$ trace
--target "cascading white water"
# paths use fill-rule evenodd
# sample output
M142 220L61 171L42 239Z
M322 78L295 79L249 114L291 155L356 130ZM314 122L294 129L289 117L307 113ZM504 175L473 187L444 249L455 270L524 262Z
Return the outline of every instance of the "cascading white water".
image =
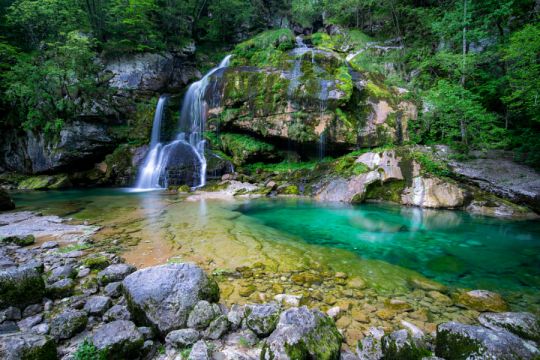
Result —
M327 102L329 94L328 93L328 83L326 80L321 80L320 84L321 87L319 95L320 105L319 103L320 109L320 117L322 121L324 114L327 108ZM324 129L319 136L319 159L323 159L325 155L326 149L326 134Z
M184 165L189 161L196 172L195 187L205 186L206 180L206 174L205 141L203 137L206 122L208 105L205 99L210 78L215 72L229 65L231 55L227 55L217 67L212 69L200 80L191 85L185 95L181 111L179 132L175 140L165 145L160 142L161 125L166 98L160 97L154 119L150 149L139 174L136 186L139 190L163 188L168 186L168 177L165 173L170 165L175 162Z
M159 188L159 174L155 170L159 163L162 156L162 145L160 141L161 127L164 111L168 98L167 96L161 96L158 101L155 112L151 136L150 150L140 171L137 179L136 188L141 189Z

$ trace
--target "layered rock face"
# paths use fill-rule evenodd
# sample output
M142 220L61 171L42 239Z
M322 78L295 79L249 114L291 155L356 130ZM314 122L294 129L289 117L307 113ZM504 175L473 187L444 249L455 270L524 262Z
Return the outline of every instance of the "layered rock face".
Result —
M284 33L264 49L260 48L256 38L241 44L235 48L232 67L226 69L213 88L220 87L224 98L220 106L209 110L214 119L209 121L211 128L235 132L248 132L260 138L267 138L273 141L287 141L299 144L316 144L323 141L329 150L376 146L388 143L398 143L408 139L407 130L408 122L416 119L417 113L415 105L405 100L399 89L385 86L382 79L365 72L355 71L340 54L331 50L315 47L309 48L302 43L293 46L292 33ZM271 31L264 36L273 36Z

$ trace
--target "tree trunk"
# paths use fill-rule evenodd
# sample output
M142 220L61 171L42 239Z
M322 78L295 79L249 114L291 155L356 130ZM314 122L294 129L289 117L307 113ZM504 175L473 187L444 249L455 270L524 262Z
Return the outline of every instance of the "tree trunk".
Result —
M466 63L467 43L466 36L467 28L466 24L467 18L467 0L464 0L463 24L462 50L462 69L461 80L460 82L463 89L462 98L465 88L465 83L466 79L465 75L466 69ZM466 120L463 115L460 121L460 130L461 134L462 142L467 145L467 135Z

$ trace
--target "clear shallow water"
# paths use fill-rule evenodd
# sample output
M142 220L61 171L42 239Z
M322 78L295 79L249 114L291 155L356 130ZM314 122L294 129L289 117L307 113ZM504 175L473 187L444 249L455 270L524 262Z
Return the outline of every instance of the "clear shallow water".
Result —
M331 248L341 248L353 252L360 258L380 260L419 272L427 277L451 286L490 289L503 292L523 291L528 292L540 291L540 221L511 221L470 215L464 212L419 209L377 204L367 204L359 206L335 205L326 205L309 201L278 201L252 201L239 206L239 211L265 225L299 237L306 243Z
M513 221L471 216L465 212L428 210L376 204L367 204L355 207L341 204L329 205L304 200L288 199L273 200L185 201L177 196L159 192L131 192L127 189L90 189L78 190L20 193L13 194L19 209L35 210L89 221L103 226L103 230L98 234L101 239L129 237L135 245L127 249L126 258L138 266L148 266L164 262L175 256L207 264L214 268L231 268L263 262L277 271L310 268L315 262L339 271L347 271L363 277L377 287L393 290L407 288L407 278L417 273L450 286L489 289L505 293L530 293L535 299L540 292L540 221Z

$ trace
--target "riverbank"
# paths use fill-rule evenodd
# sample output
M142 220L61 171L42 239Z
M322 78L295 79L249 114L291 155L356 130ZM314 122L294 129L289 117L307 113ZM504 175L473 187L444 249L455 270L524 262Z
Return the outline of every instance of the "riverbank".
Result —
M5 241L0 246L2 265L0 272L1 295L0 352L5 359L23 358L31 353L34 359L71 359L83 356L105 356L109 358L174 359L295 359L299 356L311 356L318 359L377 359L390 356L418 359L433 354L444 357L462 350L462 346L473 340L476 345L467 347L466 354L492 355L499 359L509 359L517 353L524 359L531 359L539 353L535 344L539 330L534 315L521 313L496 314L489 311L504 311L508 308L499 296L488 292L476 291L460 294L460 300L465 306L483 311L476 322L484 325L468 326L454 322L438 325L428 334L409 321L401 320L398 331L382 327L367 329L356 344L347 342L347 331L339 328L349 310L358 317L370 310L352 306L345 310L340 304L322 312L301 306L302 299L287 293L273 299L252 301L250 305L217 305L221 295L216 282L195 265L182 263L151 267L141 270L123 263L121 258L110 252L93 252L91 244L84 242L61 248L52 240L35 247L21 247ZM397 312L408 312L406 302L394 299L387 305ZM342 274L333 274L336 279L347 279ZM250 275L256 278L263 274L259 273Z

